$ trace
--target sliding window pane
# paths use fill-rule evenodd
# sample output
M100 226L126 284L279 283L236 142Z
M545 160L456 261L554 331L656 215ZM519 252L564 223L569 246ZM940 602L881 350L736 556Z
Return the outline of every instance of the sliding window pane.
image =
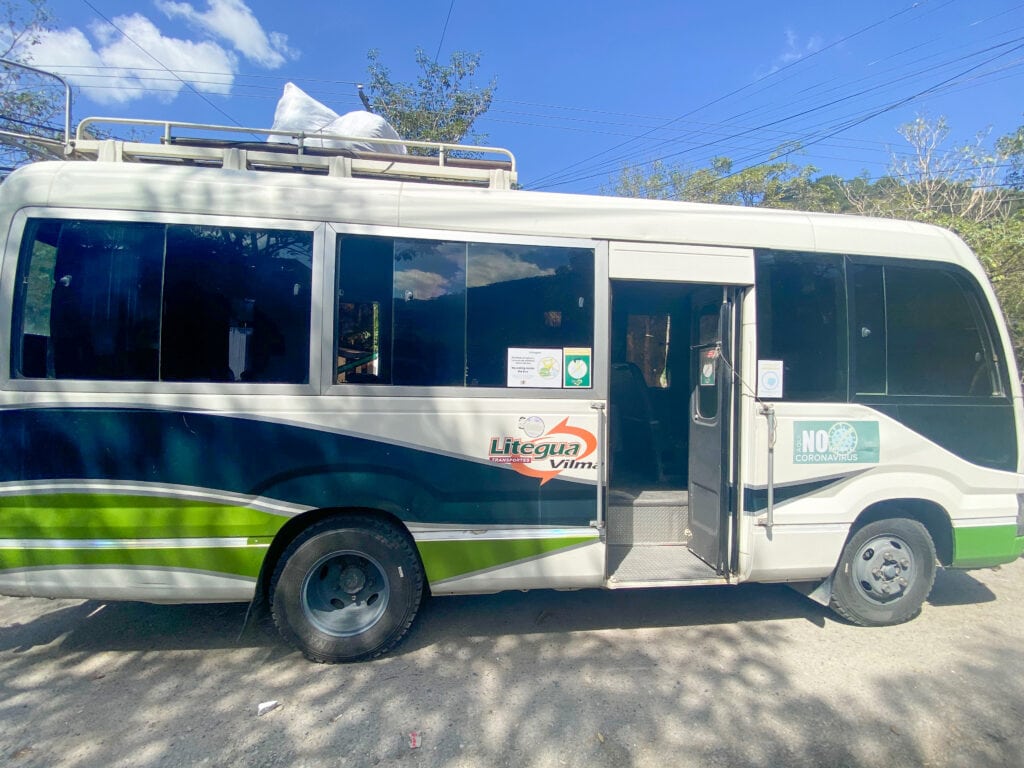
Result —
M398 385L423 386L461 386L465 385L466 267L466 243L396 240L394 244L394 282L393 286L394 316L393 383Z
M305 383L309 380L309 346L311 307L312 232L173 225L168 227L161 367L163 381Z

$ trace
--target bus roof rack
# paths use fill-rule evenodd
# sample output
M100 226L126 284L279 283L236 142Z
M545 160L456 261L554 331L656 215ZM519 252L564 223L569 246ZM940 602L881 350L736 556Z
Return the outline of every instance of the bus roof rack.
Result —
M517 181L516 161L509 149L444 143L346 136L316 132L312 133L170 121L96 117L83 119L72 137L72 94L70 84L59 75L0 57L0 66L54 79L65 89L63 137L55 130L37 134L11 129L11 120L0 126L0 143L23 148L35 159L89 160L148 163L369 178L379 178L510 190ZM89 128L97 123L124 126L132 129L157 127L163 130L159 142L101 138ZM426 154L400 154L324 148L324 140L399 146L427 150ZM175 130L187 130L194 135L177 135ZM271 137L284 137L284 142L267 141Z
M516 182L516 162L513 153L502 148L431 142L345 136L332 134L140 119L90 117L81 121L66 150L68 159L165 164L368 178L380 178L509 190ZM162 132L159 143L113 139L96 139L90 128L97 124L111 124L131 128L159 128ZM322 147L325 141L345 141L399 146L429 150L429 155L394 154ZM274 136L286 138L288 144L261 140Z
M0 58L0 69L8 73L12 70L30 73L57 81L64 90L64 114L63 137L59 137L60 131L57 127L46 125L42 123L19 120L13 115L0 116L0 143L23 150L34 159L41 160L62 159L71 141L72 90L69 82L57 74L12 60ZM37 130L33 133L21 130L22 126ZM14 82L17 83L17 74L13 74Z

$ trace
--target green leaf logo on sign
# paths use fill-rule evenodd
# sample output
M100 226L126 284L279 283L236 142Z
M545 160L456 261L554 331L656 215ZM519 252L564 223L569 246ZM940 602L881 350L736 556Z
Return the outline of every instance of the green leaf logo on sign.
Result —
M563 352L564 360L564 387L569 388L591 388L591 348L564 348Z

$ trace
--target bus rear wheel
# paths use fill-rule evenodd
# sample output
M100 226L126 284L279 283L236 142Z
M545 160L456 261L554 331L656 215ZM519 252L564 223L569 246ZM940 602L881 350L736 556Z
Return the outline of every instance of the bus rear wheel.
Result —
M861 626L885 626L908 621L918 614L933 585L936 571L936 552L933 540L925 527L917 521L904 518L893 518L868 523L853 533L845 545L833 579L830 607L848 621Z
M363 516L339 517L326 519L308 528L291 543L278 561L271 583L271 613L281 635L312 661L330 663L362 661L382 655L395 646L409 630L422 600L424 578L419 560L409 537L384 521Z

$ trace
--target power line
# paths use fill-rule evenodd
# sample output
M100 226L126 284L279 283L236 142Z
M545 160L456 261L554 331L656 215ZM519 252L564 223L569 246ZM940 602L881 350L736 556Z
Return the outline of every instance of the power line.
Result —
M697 133L705 137L710 131L706 126L722 125L719 134L713 137L716 141L703 144L704 148L737 146L753 153L754 147L748 142L735 142L737 131L741 138L748 135L749 127L741 123L734 128L729 127L734 124L731 118L725 122L703 124L684 120L689 114L669 119L663 116L647 115L638 115L628 112L617 112L577 106L526 102L515 100L494 99L496 108L483 117L483 121L521 125L530 125L543 129L571 130L584 133L584 126L614 126L626 124L612 119L593 119L588 116L633 118L643 121L658 121L659 124L646 128L638 135L636 131L587 131L622 138L621 144L644 143L643 151L650 154L653 144L677 143L683 141L687 134ZM953 0L938 3L934 1L922 10L924 3L918 3L895 13L846 37L763 76L743 88L736 89L736 93L742 92L746 96L771 92L781 83L798 76L800 63L824 53L827 49L881 24L902 19L899 34L903 34L903 27L908 27L912 23L916 25L923 13L932 15L942 12ZM280 92L272 85L285 79L282 75L242 75L231 72L220 73L192 70L192 74L204 74L208 77L228 77L235 78L231 84L233 91L249 91L239 95L245 98L272 98L268 95L271 90ZM828 130L841 126L847 117L837 120L822 121L811 129L806 127L796 128L797 123L805 126L809 121L800 119L802 113L789 116L790 131L781 130L787 121L774 121L772 127L760 129L760 133L784 138L788 136L798 140L806 136L816 138ZM901 60L906 67L906 61L913 52L921 50L929 45L935 45L936 37L927 42L916 44L896 53L877 59L872 63ZM835 79L808 86L797 92L803 100L810 100L815 92L820 99L823 87L831 85L831 89L823 92L836 92L845 86L835 84ZM849 149L860 155L871 152L876 159L884 143L880 142L865 143L874 145L860 149L843 143L843 150ZM319 83L325 85L348 85L356 81L338 80L323 78L302 78L301 82ZM155 58L162 68L151 70L163 73L186 85L178 73L185 74L190 70L177 70L173 72ZM436 57L442 49L450 19L453 14L454 0L451 0ZM865 92L846 96L838 101L847 105L853 104L858 97L864 98ZM974 22L975 26L1013 11L1009 9ZM519 106L538 107L541 115L530 110L500 109L505 105L512 107ZM521 115L527 116L527 120L502 120L497 115ZM818 110L810 111L822 116L835 111L834 107L825 106ZM880 84L864 90L872 94L879 93L886 85ZM346 93L335 98L353 102L355 98ZM768 104L747 112L764 113L768 108ZM770 106L778 110L783 99L776 99ZM700 145L688 148L686 152L695 152L701 149ZM131 67L132 72L150 71L143 68ZM963 82L954 85L961 89L968 86ZM202 84L193 78L194 85L202 89ZM934 54L917 60L921 61L934 58ZM816 142L818 146L830 146L827 142ZM907 75L902 81L909 82L914 78ZM91 73L92 78L99 78L105 75ZM110 86L95 85L90 88L109 88ZM548 110L554 110L558 114L542 114ZM847 138L842 141L851 143L858 140ZM866 160L862 162L875 164L878 160ZM870 81L870 77L852 82ZM92 10L98 13L93 5L87 3ZM121 69L114 67L102 67L111 70ZM794 102L788 101L787 106L792 107ZM986 76L978 73L977 79ZM943 53L948 54L950 49L946 48ZM576 180L573 176L566 183ZM972 35L977 39L978 35L975 31ZM879 77L882 73L877 73L872 77ZM90 68L95 73L98 68ZM298 78L289 78L299 82ZM219 81L216 85L225 85ZM887 87L893 87L891 81ZM718 103L717 99L710 103ZM758 130L756 124L753 130ZM109 22L103 15L99 15Z
M168 67L149 51L138 43L116 24L101 12L88 0L81 1L125 38L163 69L171 74L198 97L237 126L241 127L241 123L236 120L227 112L204 95L198 90Z
M933 91L942 86L952 82L965 75L1015 50L1024 49L1024 44L1020 44L1010 51L1001 53L956 75L919 92L861 116L844 124L832 132L808 142L805 146L810 146L826 139L831 138L840 133L914 100ZM745 167L725 176L720 177L711 182L712 186L737 175L750 166ZM764 154L763 153L738 161L742 163Z
M606 154L611 150L605 150L605 152L596 154L586 159L547 174L536 180L531 188L545 188L562 184L569 183L599 175L612 167L617 163L622 162L634 157L636 153L623 153L597 164L592 164L585 168L580 168L576 174L566 173L571 169L585 164L591 159L595 159L602 154ZM726 120L730 121L743 117L750 117L759 112L764 112L764 105L731 116ZM919 43L880 60L888 60L906 55L906 54L922 47ZM765 92L771 88L776 88L780 82L777 77L775 82L761 87L748 95ZM884 72L879 72L874 75L853 81L854 83L872 79L898 70L900 68L894 68ZM822 85L826 85L833 81L825 81L803 89L797 93L803 93L812 92ZM672 142L682 141L686 137L681 135L668 139L664 139L658 143L662 145ZM926 75L934 71L934 65L915 73L919 75ZM947 2L931 9L929 13L938 12L951 3ZM834 92L851 83L844 83L825 91L825 93ZM1006 35L1008 30L1003 29L997 35L991 36L987 39L999 38ZM929 60L939 54L932 55L915 60L911 64ZM975 25L991 20L1002 14L998 14L979 20ZM694 149L716 145L715 141L695 147ZM859 95L876 90L878 86L861 91ZM641 137L653 135L657 129L641 134ZM938 66L948 66L957 60L947 61ZM790 119L797 119L802 113L795 115L789 115ZM599 171L602 173L585 175L588 171ZM941 54L948 54L951 49L945 48ZM807 96L797 102L809 100L811 96ZM929 40L929 44L934 44L938 38ZM650 162L652 157L648 156L643 162ZM703 135L703 133L691 132L691 135ZM782 80L792 78L793 72L787 77ZM792 106L793 102L788 100L787 105ZM623 142L617 146L623 146L629 142ZM650 152L653 147L648 147L646 151ZM960 46L961 50L970 46ZM778 100L772 103L774 107ZM889 81L890 84L897 81ZM859 94L854 94L851 98ZM730 136L726 140L734 137ZM769 125L773 123L765 123Z
M524 121L494 119L493 114L502 114L593 125L616 126L635 126L635 121L615 121L563 116L514 110L492 109L481 119L489 121L565 130L565 126ZM665 120L659 116L612 112L594 109L517 101L508 101L507 103L627 117L643 120ZM267 99L277 98L277 87L236 82L232 84L233 89L269 91L275 95L266 95L250 93L234 94L241 98ZM733 126L729 123L702 121L688 121L696 127L692 130L731 129L745 126ZM111 73L82 73L76 79L118 80L123 76ZM352 101L357 98L345 93L318 94L320 98L342 99ZM113 90L122 88L117 85L90 84L81 86L93 90ZM175 77L147 77L146 81L169 82L178 82ZM156 88L148 85L146 91L175 93L178 88ZM216 80L198 80L193 78L192 83L217 85L222 83ZM635 137L634 133L610 133L605 134ZM793 132L774 131L778 133L794 136L802 135ZM157 72L166 74L165 70L153 68L145 71ZM882 144L868 140L856 140L868 144ZM219 75L223 73L206 73L212 75Z
M906 80L934 71L935 67L899 77L882 84L863 89L857 92L761 124L734 134L727 139L736 138L824 110ZM935 90L939 87L1009 54L1023 47L1020 43L1024 38L1019 38L998 44L943 63L944 67L1017 43L1013 48L998 54L934 86L927 88L919 93L896 102L898 106ZM602 175L608 171L602 170L588 175L561 179L544 184L538 183L545 178L551 178L551 174L534 183L528 189L543 189L589 179ZM716 145L719 141L709 141L693 147L661 155L647 162L663 161L686 153ZM615 158L602 164L606 168L608 162L616 162ZM888 110L895 107L888 107L878 114ZM805 142L799 142L805 146L810 146ZM852 123L850 127L863 121ZM626 159L620 156L617 160Z
M58 133L62 133L65 129L62 127L21 119L8 115L0 114L0 120L35 128L52 131Z
M451 0L447 15L445 20L437 50L434 59L434 64L436 64L443 45L446 33L455 3L455 0Z
M635 125L633 121L614 121L512 110L492 109L482 119L489 122L517 125L525 125L554 130L571 130L582 132L636 138L635 132L595 131L589 128L537 122L540 120L549 120L588 125L619 126ZM709 133L751 129L750 125L735 125L727 122L687 121L693 126L686 132L673 137L665 137L664 142L679 140L689 133L699 131L703 136ZM239 82L232 84L237 98L278 99L277 89L271 86ZM870 149L875 152L885 147L885 143L863 139L851 139L844 145L835 145L847 149ZM780 140L790 139L799 140L806 133L769 128L762 132L781 136ZM122 75L109 73L79 75L79 79L118 80ZM151 85L139 86L149 92L177 93L178 88L157 88ZM123 86L91 84L84 87L94 90L122 90ZM355 97L346 92L337 94L327 94L336 100L355 101ZM539 120L512 120L493 117L497 114L506 115L518 115ZM615 115L624 114L598 110L564 107L569 110ZM146 81L179 82L173 77L151 76ZM633 114L636 119L657 120L663 119L655 116ZM194 84L220 84L220 82L193 79ZM168 75L164 70L152 68L146 71ZM259 93L243 93L247 90L268 91L267 95ZM718 145L728 148L724 143L730 136L723 133L724 138ZM560 109L559 105L537 105ZM518 101L513 103L527 105L531 103ZM856 147L857 143L868 147ZM328 98L319 93L319 98Z
M1024 59L1019 59L1012 63L988 72L968 77L957 78L953 83L939 86L926 94L931 96L961 90L969 85L973 85L976 81L987 78L991 79L991 75L1001 73L1008 69L1020 67ZM863 112L859 110L854 113L843 117L839 123L829 120L817 123L801 133L795 141L800 151L804 151L807 147L817 144L824 146L836 146L833 144L826 144L824 140L816 140L808 143L808 137L814 138L814 131L827 130L833 130L837 127L845 125L845 121L858 118ZM912 155L912 153L895 151L887 147L887 155L893 157L903 157ZM769 154L778 150L778 144L773 144L767 148L762 147L760 154ZM731 137L725 139L708 142L704 146L712 146L728 148L723 142ZM694 164L699 165L710 161L714 155L708 155ZM877 164L870 161L862 161L871 164ZM997 80L1006 79L1007 75L1004 76ZM782 133L776 131L772 133ZM828 134L832 136L837 134Z
M861 97L890 87L899 82L934 72L937 66L926 69L888 81L830 101L738 132L726 137L724 140L732 139L797 119L813 113L825 111L840 104L853 101ZM560 185L603 175L613 163L627 160L631 155L621 155L589 169L596 172L585 176L565 177L551 181L544 187ZM723 140L706 141L690 148L648 159L644 162L651 162L655 159L662 160L696 150L707 148L721 144ZM983 50L945 62L939 68L946 67L1001 46L994 46ZM1008 45L1024 38L1019 38L1001 45ZM659 145L666 145L669 141L662 141Z
M721 102L798 65L869 31L919 7L920 3L916 2L911 5L874 23L868 25L808 55L790 63L722 96L716 98L666 123L662 128L666 127L709 107ZM563 173L630 144L651 134L657 129L652 130L635 138L594 154L546 175L537 180L537 184ZM948 0L941 8L953 1ZM535 188L544 188L537 185Z

